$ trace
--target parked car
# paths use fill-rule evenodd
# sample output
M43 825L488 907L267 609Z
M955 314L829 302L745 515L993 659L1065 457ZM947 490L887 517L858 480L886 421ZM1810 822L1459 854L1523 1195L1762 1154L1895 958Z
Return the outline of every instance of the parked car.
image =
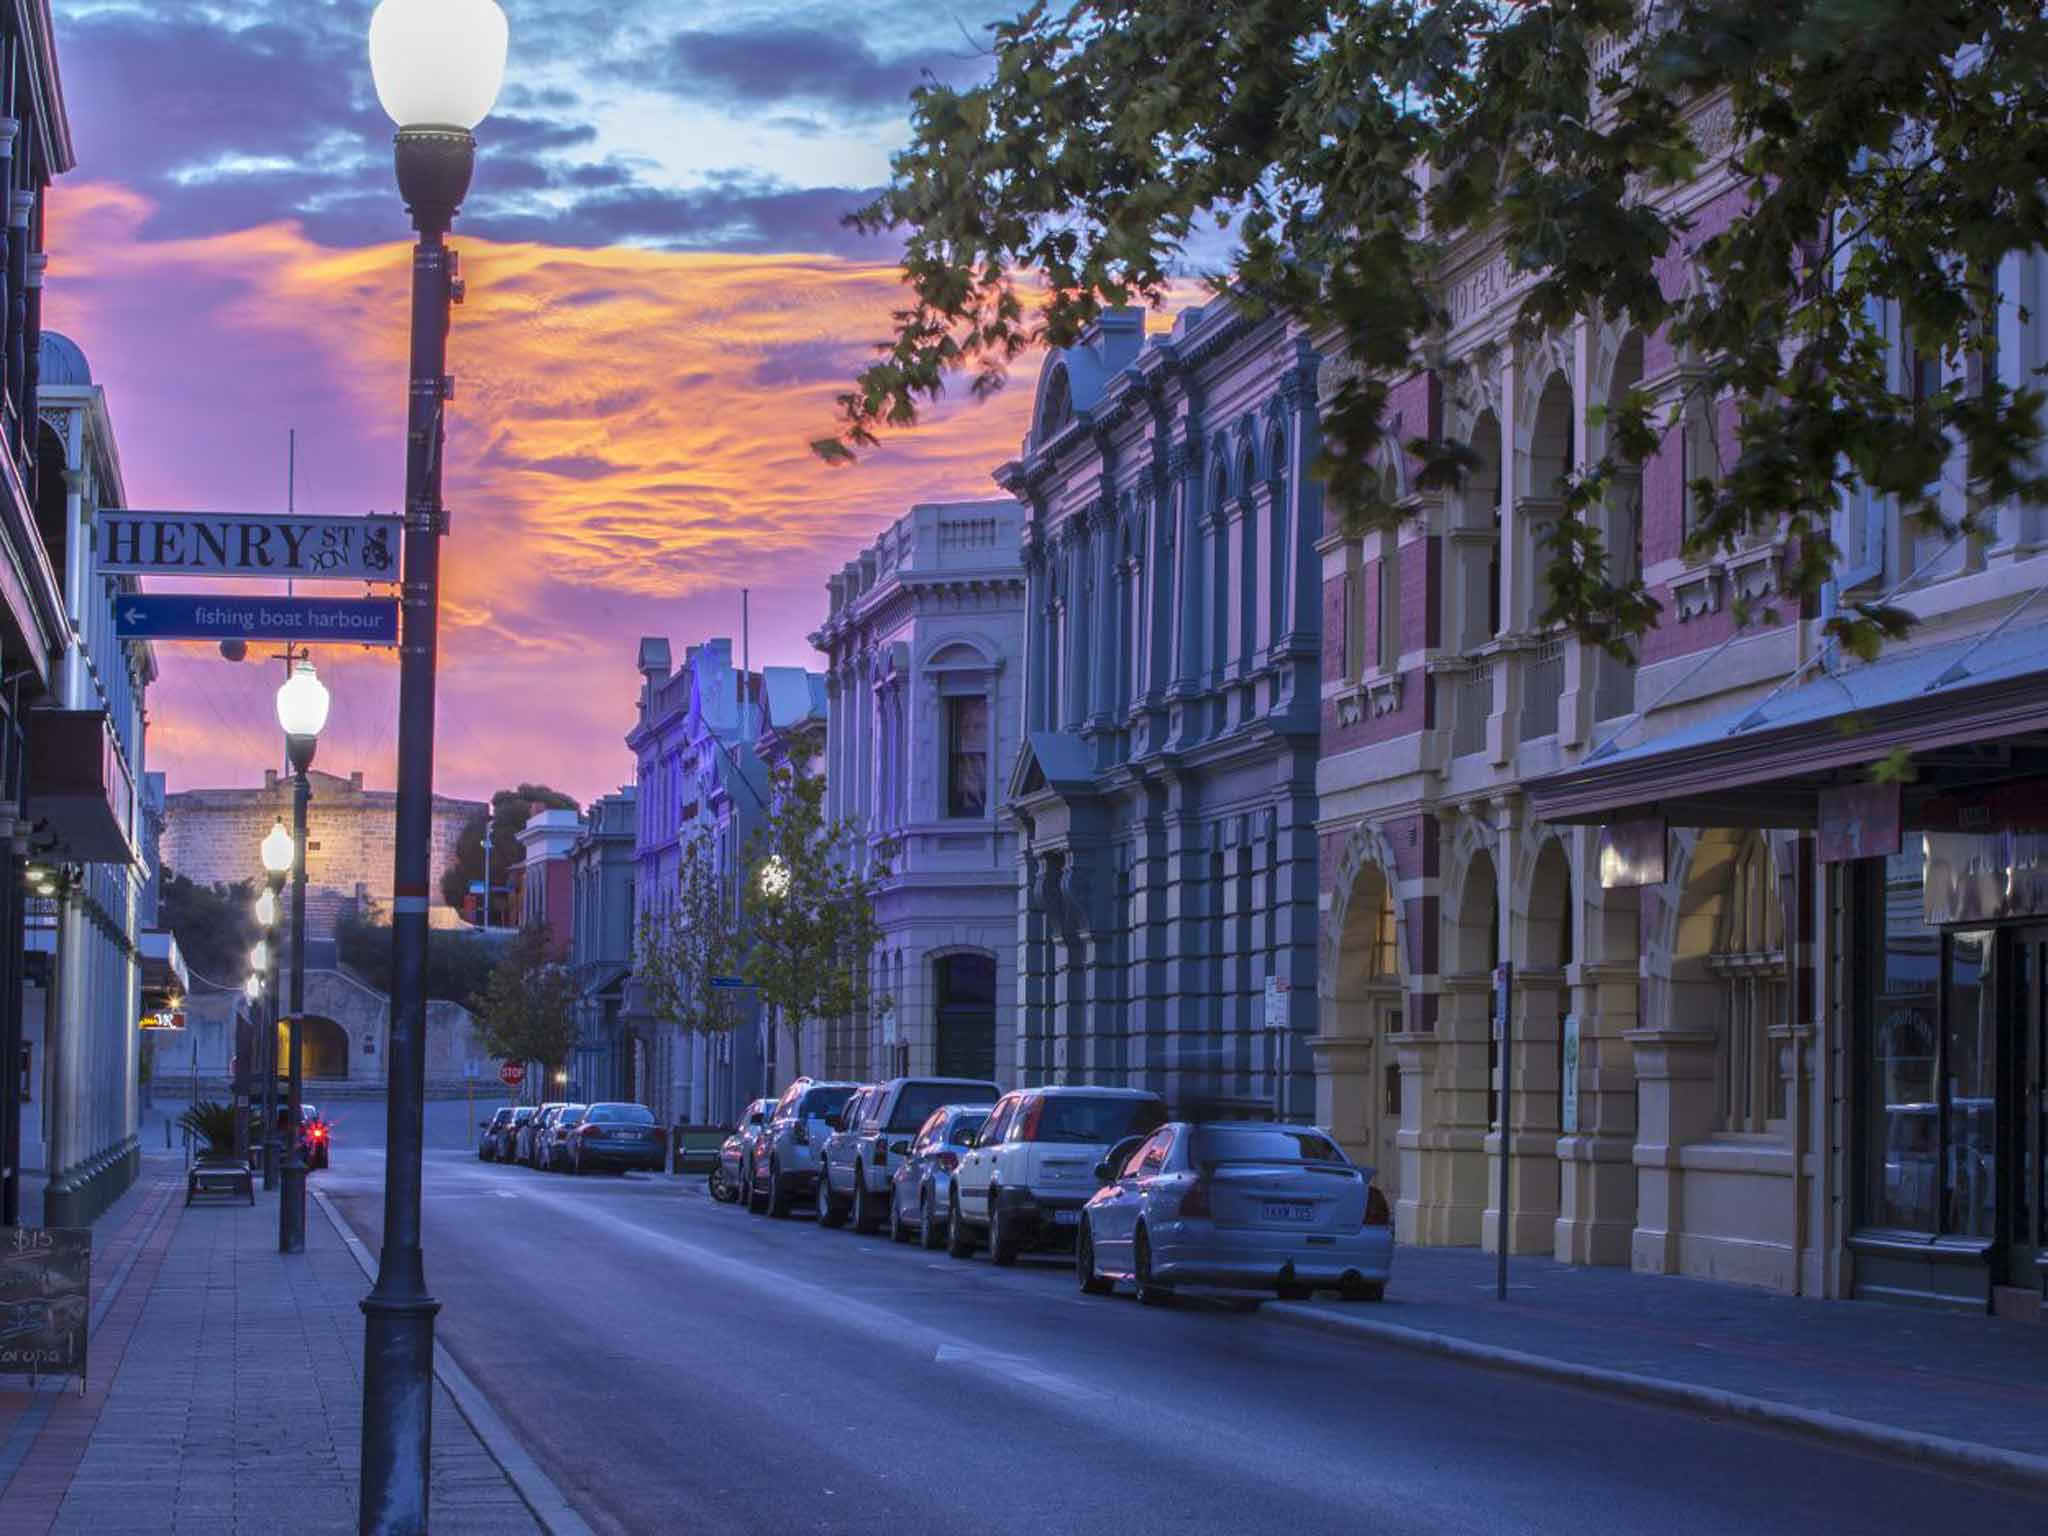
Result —
M517 1111L514 1106L503 1106L496 1110L488 1119L479 1123L481 1129L477 1149L478 1161L496 1161L498 1156L497 1146L499 1137L512 1124Z
M1106 1295L1119 1280L1132 1283L1142 1303L1161 1304L1181 1284L1304 1301L1317 1289L1336 1289L1350 1299L1379 1300L1389 1277L1393 1246L1390 1204L1371 1182L1374 1170L1353 1165L1329 1133L1315 1127L1249 1122L1175 1123L1121 1142L1095 1170L1103 1183L1083 1211L1076 1244L1076 1271L1082 1291Z
M583 1104L566 1104L561 1106L542 1139L537 1165L542 1171L559 1172L567 1169L569 1146L589 1107Z
M1093 1171L1111 1147L1128 1136L1149 1133L1167 1121L1165 1102L1154 1092L1123 1088L1063 1086L1016 1091L1002 1098L954 1171L949 1201L947 1247L953 1257L968 1258L985 1236L992 1261L1007 1266L1026 1248L1070 1246L1078 1227L1082 1208L1099 1186Z
M510 1162L517 1160L519 1135L537 1113L538 1106L522 1105L514 1107L510 1120L494 1130L493 1161Z
M776 1106L774 1098L752 1100L741 1115L737 1126L720 1147L718 1162L708 1175L709 1190L714 1199L729 1203L750 1198L751 1157L754 1143L760 1136Z
M860 1088L851 1082L824 1082L801 1076L788 1086L753 1151L750 1210L775 1217L786 1215L795 1201L813 1198L823 1144L831 1132L829 1123Z
M992 1081L949 1078L900 1078L866 1088L842 1112L839 1130L826 1142L824 1171L816 1195L820 1224L838 1227L850 1211L855 1231L868 1232L878 1229L888 1216L893 1161L908 1155L912 1139L934 1110L949 1102L995 1102L1002 1092Z
M539 1106L537 1111L519 1131L516 1147L516 1160L528 1167L538 1168L540 1147L546 1130L555 1116L564 1106L561 1102L549 1102Z
M597 1169L662 1171L665 1155L665 1135L646 1105L615 1102L590 1105L567 1138L566 1167L575 1176Z
M817 1206L818 1226L838 1227L846 1225L846 1208L853 1203L853 1146L860 1133L861 1118L868 1113L868 1105L882 1090L879 1083L866 1083L825 1122L829 1129L818 1155L818 1181L810 1196ZM832 1186L835 1163L837 1167L840 1191L835 1191Z
M891 1177L889 1231L895 1241L916 1240L927 1251L942 1246L947 1229L952 1175L973 1136L987 1120L993 1104L954 1105L938 1107L923 1123L905 1156L894 1161Z

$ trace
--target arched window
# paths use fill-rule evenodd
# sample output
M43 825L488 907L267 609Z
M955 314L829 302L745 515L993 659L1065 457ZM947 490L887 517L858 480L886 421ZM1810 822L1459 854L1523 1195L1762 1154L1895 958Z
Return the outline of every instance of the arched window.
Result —
M1054 369L1048 382L1041 418L1039 436L1041 441L1050 439L1072 420L1074 414L1069 373L1063 365Z
M1717 1126L1729 1132L1763 1132L1783 1113L1770 1029L1786 1021L1789 996L1782 912L1769 848L1761 834L1752 833L1742 841L1728 867L1728 880L1707 968L1718 981L1722 1001L1721 1036L1717 1054Z

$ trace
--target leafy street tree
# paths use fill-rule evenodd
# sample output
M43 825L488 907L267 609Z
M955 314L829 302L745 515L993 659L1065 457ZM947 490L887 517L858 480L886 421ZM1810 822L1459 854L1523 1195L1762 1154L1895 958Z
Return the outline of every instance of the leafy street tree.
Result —
M505 890L512 868L523 861L524 853L517 836L534 814L542 809L581 809L573 798L546 785L522 783L515 788L497 791L492 797L489 813L475 813L459 833L454 855L442 876L441 895L446 904L461 911L472 883L484 881L484 835L488 824L492 840L490 882L494 890Z
M247 953L260 934L253 912L258 887L253 880L204 886L166 867L162 873L161 924L172 932L187 963L198 976L227 987L239 986L248 970Z
M739 976L744 952L732 882L715 867L707 839L696 836L683 846L673 908L642 917L636 967L647 992L648 1006L655 1018L691 1031L724 1033L740 1023L747 997L735 989L712 987L711 978Z
M863 857L860 829L845 821L828 821L824 812L825 781L820 776L781 770L775 776L769 814L747 851L742 898L747 940L744 974L755 987L760 1002L787 1033L789 1073L802 1074L802 1029L806 1022L846 1020L866 1015L889 1002L872 991L871 961L879 936L873 901L877 881L886 873L877 860Z
M1996 280L2002 257L2048 243L2048 15L2016 0L1560 0L1531 4L1397 0L1041 0L995 32L993 78L966 90L928 83L914 94L914 138L857 227L905 232L909 300L879 358L861 374L820 454L842 460L916 418L956 372L986 395L1028 347L1068 345L1105 305L1162 302L1194 243L1221 226L1238 242L1217 284L1254 312L1285 312L1358 369L1326 409L1320 474L1354 530L1396 522L1374 470L1394 381L1422 367L1461 383L1438 346L1447 331L1446 258L1458 242L1497 237L1520 282L1519 333L1541 336L1581 317L1620 316L1675 348L1691 383L1667 414L1639 391L1604 408L1606 454L1565 477L1546 617L1622 655L1659 611L1626 560L1610 561L1591 512L1623 466L1648 456L1687 408L1718 412L1733 455L1689 486L1698 508L1686 552L1701 558L1760 531L1788 539L1787 582L1796 600L1813 600L1840 563L1830 517L1863 493L1894 497L1925 532L1969 533L1992 504L2048 500L2036 463L2042 395L2031 379L2011 390L1991 368L1999 319L2017 306ZM1692 125L1717 100L1733 115L1726 156L1742 193L1731 220L1696 223L1676 194L1709 163ZM1867 594L1844 601L1829 627L1864 656L1909 622L1898 606ZM1417 435L1406 439L1422 489L1453 485L1473 459L1469 445Z
M534 925L520 930L505 947L482 992L468 1004L482 1026L488 1050L506 1060L539 1063L551 1082L554 1072L565 1065L574 1045L576 988L568 967L550 957L551 935L546 926Z

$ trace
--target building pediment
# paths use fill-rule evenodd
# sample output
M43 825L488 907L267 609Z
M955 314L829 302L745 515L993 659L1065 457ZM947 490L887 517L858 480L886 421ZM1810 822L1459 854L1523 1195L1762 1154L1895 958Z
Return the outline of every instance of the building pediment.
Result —
M1062 732L1028 732L1012 772L1006 795L1012 800L1022 800L1051 791L1065 799L1100 796L1101 791L1095 780L1092 752L1086 742L1076 735Z

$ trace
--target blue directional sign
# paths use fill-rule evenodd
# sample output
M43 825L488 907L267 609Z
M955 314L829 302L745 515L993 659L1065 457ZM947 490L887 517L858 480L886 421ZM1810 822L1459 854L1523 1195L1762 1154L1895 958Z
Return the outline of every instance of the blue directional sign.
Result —
M747 989L752 985L743 978L726 976L714 976L709 978L709 984L714 989Z
M208 594L151 594L120 597L115 604L116 638L145 640L234 639L396 646L399 640L399 605L396 599L352 599L313 597L249 597Z

